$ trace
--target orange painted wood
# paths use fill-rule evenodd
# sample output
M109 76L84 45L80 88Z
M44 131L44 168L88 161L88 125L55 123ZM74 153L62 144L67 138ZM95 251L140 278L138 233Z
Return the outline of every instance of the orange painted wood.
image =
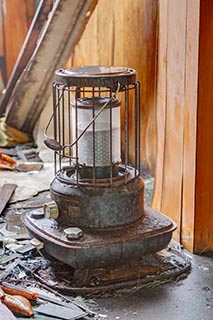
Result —
M196 175L196 180L195 199L196 203L195 214L195 228L194 251L197 253L213 250L213 183L213 130L212 126L213 112L213 91L212 87L213 83L213 65L212 61L213 55L212 47L213 39L213 1L209 0L201 0L200 5L200 36L199 59L199 71L198 94L198 112L197 116L198 121L197 130L197 152Z
M186 51L185 74L185 95L184 118L184 132L183 155L183 180L182 211L181 242L184 247L191 251L194 251L195 207L195 192L196 176L195 178L196 170L196 161L197 119L197 106L198 84L198 68L199 34L200 5L200 1L188 0L187 4L186 27Z
M28 29L29 29L35 13L36 8L35 5L35 1L33 0L24 0L26 8L26 16Z
M164 172L164 160L166 124L166 104L167 68L167 28L168 18L167 14L168 0L160 1L159 11L158 16L159 16L158 23L159 27L158 34L159 39L158 44L158 54L157 77L157 87L156 102L157 108L156 112L157 132L157 145L156 160L155 177L154 192L152 204L153 208L160 210L162 201L162 187Z
M179 1L168 1L168 18L167 31L167 61L166 84L166 121L165 128L166 132L164 152L164 166L162 190L162 197L161 210L172 218L177 224L177 229L174 234L174 238L179 241L180 237L181 211L182 183L183 151L183 131L184 109L185 74L185 35L186 0L181 0Z
M138 0L119 0L113 1L103 0L99 0L84 33L75 49L72 59L72 65L105 65L126 66L137 70L138 74L138 78L142 85L141 106L141 139L142 143L141 154L141 158L142 166L150 169L154 172L156 152L156 128L155 89L155 77L157 46L157 16L158 2L154 0L148 0L144 1ZM131 128L133 128L133 119L130 118ZM132 142L130 146L134 147Z
M29 3L32 3L32 0L27 1L19 0L5 0L4 3L4 21L5 43L5 51L7 68L7 72L8 78L11 73L17 57L22 44L25 38L29 25L29 13L26 8L29 8ZM28 4L26 7L27 2Z

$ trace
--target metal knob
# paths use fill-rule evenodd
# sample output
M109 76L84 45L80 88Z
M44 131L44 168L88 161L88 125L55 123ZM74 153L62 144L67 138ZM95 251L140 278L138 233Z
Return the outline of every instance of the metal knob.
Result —
M65 235L67 239L71 240L75 240L81 238L83 236L83 232L80 228L76 227L71 227L64 229L64 235Z
M44 213L44 217L50 219L57 219L59 215L59 212L58 207L55 201L50 201L52 202L49 202L45 204L44 205L43 209Z

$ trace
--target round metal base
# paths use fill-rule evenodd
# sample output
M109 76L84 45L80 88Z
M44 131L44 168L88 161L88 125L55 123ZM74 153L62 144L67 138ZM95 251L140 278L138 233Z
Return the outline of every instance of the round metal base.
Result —
M128 263L117 268L99 268L80 270L76 270L74 274L72 268L59 262L55 261L51 263L48 270L42 269L36 273L36 277L43 283L47 284L54 289L67 294L102 295L112 293L116 290L118 290L122 293L128 293L132 291L149 288L184 279L190 271L191 267L190 259L173 243L173 245L157 253L142 257L138 260L134 262Z
M114 187L105 186L94 188L89 184L78 186L76 181L71 176L69 181L66 170L63 172L59 172L53 180L50 187L51 198L56 202L59 210L59 216L56 221L60 224L68 226L74 226L82 228L101 229L107 229L125 226L137 221L143 216L144 204L144 184L142 179L140 176L134 177L135 170L132 167L127 177L127 184L125 184L125 177L119 177L119 180L114 181ZM117 182L122 182L122 185L116 185ZM107 179L103 179L105 183ZM102 180L102 179L97 179L97 181Z
M161 250L167 246L171 239L172 233L176 227L172 220L158 212L150 208L145 208L143 217L134 223L118 228L97 230L93 229L82 229L83 235L78 239L71 240L66 238L64 230L68 229L66 225L59 225L54 219L36 218L36 210L23 216L23 221L27 228L31 236L39 240L43 243L43 249L48 255L69 265L75 269L86 269L90 268L120 266L127 263L127 261L134 261L144 256Z

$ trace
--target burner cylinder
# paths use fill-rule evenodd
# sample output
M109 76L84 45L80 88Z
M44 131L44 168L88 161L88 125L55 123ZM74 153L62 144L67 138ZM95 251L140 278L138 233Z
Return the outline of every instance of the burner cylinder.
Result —
M95 166L101 168L109 167L111 163L116 163L121 161L120 148L120 108L121 102L117 99L113 99L97 118L95 122L95 127L93 133L93 126L90 126L82 136L79 141L78 158L79 163L89 167ZM99 97L92 98L80 98L72 102L72 123L74 124L72 127L72 133L75 138L81 135L85 127L90 123L94 116L96 116L102 106L109 101L109 98ZM111 145L112 149L110 153L110 139L112 139L112 143ZM77 123L76 122L76 112L78 112ZM93 146L94 148L94 155L93 152ZM110 133L112 130L112 136ZM103 173L103 178L105 177Z

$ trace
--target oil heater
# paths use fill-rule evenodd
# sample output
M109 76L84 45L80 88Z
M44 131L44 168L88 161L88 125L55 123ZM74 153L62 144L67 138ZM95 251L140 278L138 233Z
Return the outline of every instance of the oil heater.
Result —
M88 66L58 69L55 73L55 79L52 86L53 100L53 114L47 125L45 143L54 153L55 176L50 186L51 202L44 205L42 213L35 210L25 216L24 221L31 235L42 243L42 250L50 256L71 266L74 271L74 275L98 268L107 268L118 267L133 261L139 261L143 256L151 254L161 250L170 242L172 233L176 226L168 217L150 208L144 208L144 184L140 174L140 84L137 80L136 71L130 68L106 66ZM54 130L54 136L49 138L47 132L52 122Z

